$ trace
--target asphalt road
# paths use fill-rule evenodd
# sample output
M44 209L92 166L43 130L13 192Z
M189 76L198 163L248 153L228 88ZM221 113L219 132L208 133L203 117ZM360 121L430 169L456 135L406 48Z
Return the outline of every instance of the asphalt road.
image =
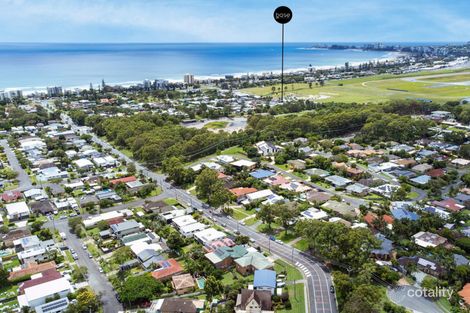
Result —
M414 294L407 292L410 290L417 290L418 288L411 286L403 286L403 287L392 289L387 289L387 293L391 301L408 309L416 313L445 313L435 302L431 301L424 297L412 296Z
M14 189L20 191L24 191L32 188L33 186L30 179L28 175L25 171L20 165L18 160L14 152L7 142L7 140L0 140L0 144L4 149L4 151L6 155L10 166L14 171L18 173L17 179L19 184L18 188Z
M308 294L308 302L309 312L322 313L337 313L337 308L334 294L330 293L331 279L331 275L323 270L320 266L320 264L301 255L299 251L289 246L272 241L266 235L258 233L247 227L241 225L232 219L224 216L213 215L211 210L207 209L205 205L195 197L182 190L176 189L172 185L165 181L165 175L160 174L150 171L140 163L130 158L93 134L92 140L128 162L134 163L137 170L141 171L145 175L161 185L162 188L167 194L185 202L195 208L202 211L207 216L211 216L220 225L227 225L224 227L232 231L237 230L242 234L254 239L256 243L261 247L268 250L273 254L282 258L298 267L304 275L307 282ZM75 131L77 127L69 117L63 114L62 117L63 121L71 126Z
M65 242L68 247L73 249L78 254L78 260L75 262L80 266L85 266L88 270L88 282L91 287L97 294L101 295L101 301L103 305L103 309L105 313L113 313L123 311L123 308L120 302L116 299L113 287L105 275L99 272L98 265L94 260L89 258L87 251L82 248L83 242L76 236L70 232L67 220L56 220L53 224L50 220L44 225L49 228L56 228L59 232L63 232L66 234L66 238Z

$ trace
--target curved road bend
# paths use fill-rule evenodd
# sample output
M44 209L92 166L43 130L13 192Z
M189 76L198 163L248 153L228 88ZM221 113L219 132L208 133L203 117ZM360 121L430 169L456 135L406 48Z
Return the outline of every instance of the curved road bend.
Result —
M269 239L266 235L258 233L249 228L239 224L233 220L224 216L218 216L214 215L213 218L220 224L226 224L228 229L235 230L239 230L241 234L248 236L254 239L259 246L282 258L300 268L307 282L309 311L316 313L337 313L335 294L330 293L331 279L331 275L323 270L320 266L320 264L301 255L298 250L286 245L278 243ZM159 183L165 193L174 194L177 199L182 200L191 205L195 208L203 211L206 216L212 216L211 212L205 208L204 204L200 200L184 191L173 187L172 185L165 181L166 176L148 170L145 166L123 154L122 152L116 149L107 142L100 139L94 134L92 134L92 140L128 162L134 163L137 170L141 171L144 175ZM63 115L63 121L71 126L75 131L77 127L69 117Z

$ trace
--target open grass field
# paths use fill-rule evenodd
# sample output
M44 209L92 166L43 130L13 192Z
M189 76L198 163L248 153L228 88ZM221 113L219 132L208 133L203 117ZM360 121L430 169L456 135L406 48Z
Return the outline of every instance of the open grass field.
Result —
M207 128L218 129L224 129L228 124L228 122L226 121L213 121L208 123L203 127Z
M467 68L459 70L452 70L414 73L405 75L379 75L352 79L327 81L323 87L312 85L311 89L307 83L287 84L286 95L295 95L300 97L309 98L318 102L328 102L332 101L341 102L349 102L372 103L382 102L390 100L407 99L428 99L439 103L450 101L460 100L464 98L470 97L470 86L461 85L441 84L442 83L452 83L470 81L470 73ZM280 94L272 92L272 86L243 89L244 92L265 96L270 96L277 98Z

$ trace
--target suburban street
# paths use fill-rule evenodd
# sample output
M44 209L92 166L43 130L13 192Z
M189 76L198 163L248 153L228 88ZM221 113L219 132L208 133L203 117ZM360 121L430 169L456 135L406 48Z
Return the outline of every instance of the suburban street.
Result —
M214 221L220 225L225 224L227 229L233 231L237 230L242 234L254 239L256 243L262 248L269 251L273 254L282 258L300 268L305 267L307 271L302 271L307 282L309 312L328 313L333 313L337 312L336 302L334 294L330 293L331 279L331 275L327 273L321 268L320 264L301 255L298 250L286 245L270 240L268 236L263 234L258 233L251 229L242 225L230 218L212 214L212 210L207 208L200 200L183 190L175 188L169 183L165 181L167 176L150 171L146 167L125 155L120 151L111 146L108 142L104 141L92 133L92 140L128 162L134 163L138 171L159 184L162 188L163 192L180 200L203 212L207 217L212 217ZM76 131L77 127L68 116L62 115L63 121L71 126Z
M123 311L123 308L121 304L117 299L113 287L105 275L99 272L98 265L95 260L88 257L88 252L82 248L82 241L76 236L70 232L67 220L56 220L54 223L56 229L60 232L64 232L67 238L65 241L66 245L77 253L79 259L75 262L80 266L85 266L88 270L88 283L95 292L97 294L101 295L101 300L103 304L104 312L114 312ZM50 228L54 228L51 221L44 225Z
M4 151L6 155L11 168L16 172L19 174L16 178L18 180L19 186L14 190L24 191L32 188L33 186L31 182L30 178L23 168L21 166L14 152L7 142L7 140L0 140L0 144L4 149Z

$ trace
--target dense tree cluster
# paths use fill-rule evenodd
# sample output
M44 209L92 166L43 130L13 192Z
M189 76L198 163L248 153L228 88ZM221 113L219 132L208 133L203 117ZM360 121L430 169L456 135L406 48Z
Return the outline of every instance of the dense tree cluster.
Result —
M150 165L161 165L163 160L170 158L174 156L189 159L195 158L210 154L220 149L233 145L236 137L223 133L215 133L205 129L200 129L186 128L179 125L179 120L174 118L155 114L144 113L135 115L131 117L115 117L96 121L94 128L101 131L106 135L109 140L114 142L118 146L123 147L132 151L134 157Z

